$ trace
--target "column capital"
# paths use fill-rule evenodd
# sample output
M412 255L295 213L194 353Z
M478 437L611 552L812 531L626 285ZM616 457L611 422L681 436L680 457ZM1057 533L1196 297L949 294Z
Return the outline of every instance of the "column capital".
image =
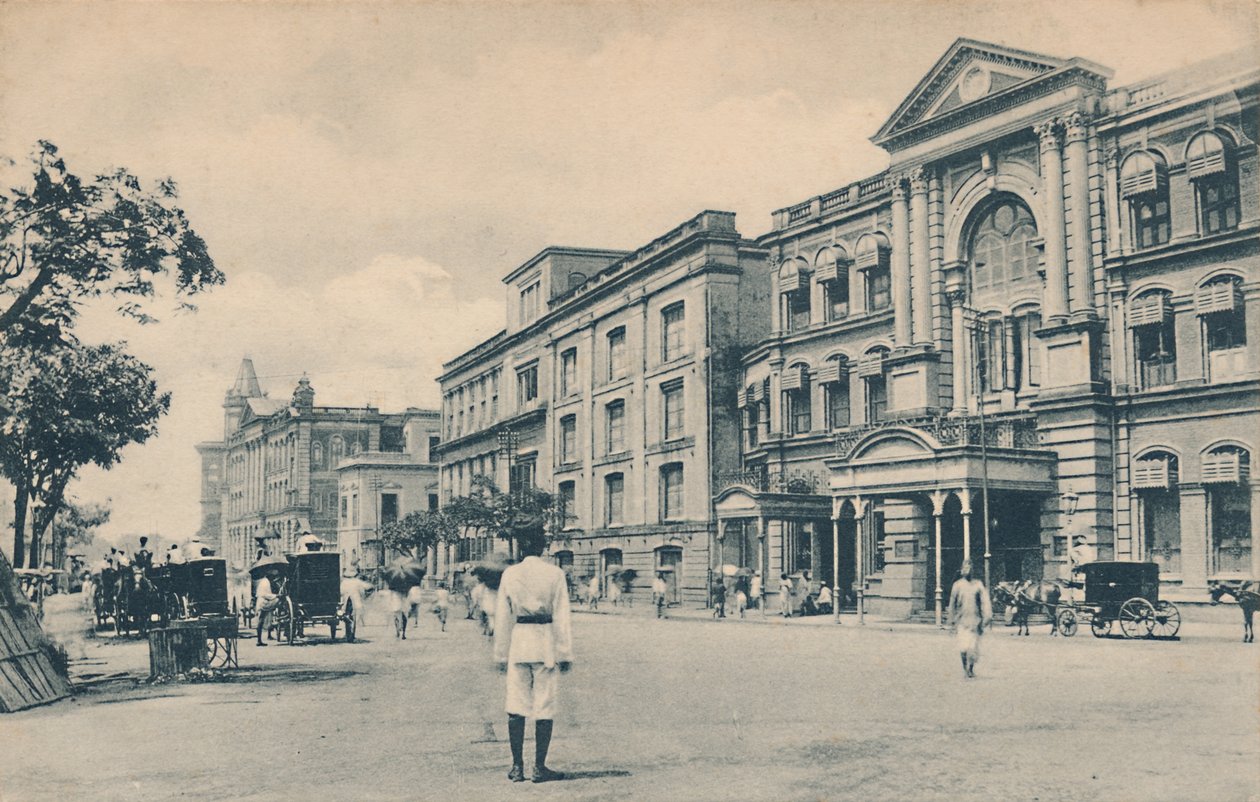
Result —
M1069 144L1086 141L1091 117L1085 112L1077 109L1067 116L1063 122L1065 133L1065 142Z
M1039 139L1041 152L1057 151L1061 144L1061 122L1057 117L1042 122L1033 127Z
M907 178L905 174L898 173L890 177L892 200L895 202L904 202L907 197L907 188L906 186Z
M905 175L909 185L911 193L915 195L923 194L927 193L929 181L929 173L924 167L920 166L908 171Z
M946 290L946 298L951 308L961 307L965 304L966 298L966 289L958 288Z

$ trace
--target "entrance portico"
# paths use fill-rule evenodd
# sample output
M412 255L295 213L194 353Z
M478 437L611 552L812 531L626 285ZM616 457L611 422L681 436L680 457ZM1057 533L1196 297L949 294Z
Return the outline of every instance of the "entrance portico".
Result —
M954 417L897 422L839 437L836 445L843 456L827 460L836 531L855 538L854 555L858 593L875 613L904 617L929 609L940 624L949 588L964 558L970 556L979 574L988 565L991 581L1040 578L1058 521L1053 520L1056 486L1054 478L1055 453L1039 448L1031 418L1000 417L989 421L982 441L976 418ZM990 494L988 522L984 519L984 490Z

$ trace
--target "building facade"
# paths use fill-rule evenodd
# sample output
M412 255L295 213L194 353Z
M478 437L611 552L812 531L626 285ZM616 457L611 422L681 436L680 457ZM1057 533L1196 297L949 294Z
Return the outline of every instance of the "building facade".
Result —
M271 399L261 388L251 359L244 359L235 383L224 398L224 440L199 444L203 471L203 528L219 514L218 551L236 569L249 568L262 542L271 554L291 551L299 534L308 530L322 539L332 548L338 548L341 497L338 468L344 459L364 454L403 453L408 421L434 420L436 412L409 411L410 415L385 415L373 407L315 406L315 391L305 376L298 383L289 401Z
M1110 71L1100 65L959 39L872 138L891 158L885 172L775 212L773 230L759 240L773 261L764 313L774 330L743 358L741 466L721 479L715 499L720 561L756 568L768 577L809 571L813 584L833 584L842 600L888 614L938 613L962 559L969 556L994 581L1064 575L1070 536L1082 534L1103 559L1157 560L1170 598L1202 601L1210 580L1260 577L1260 557L1251 544L1260 519L1260 485L1248 472L1260 429L1260 259L1260 200L1257 196L1257 68L1244 53L1126 87L1109 88Z
M666 575L672 601L704 601L716 534L712 502L717 476L739 467L739 422L737 402L740 354L770 331L761 312L768 300L765 250L741 237L730 213L705 211L633 253L550 247L507 275L507 329L444 365L441 381L443 402L442 491L445 500L472 492L474 476L486 476L502 489L533 485L560 497L564 524L553 535L552 556L578 578L595 576L602 590L612 573L623 567L637 570L636 585L646 588L656 570ZM475 559L495 544L469 540L453 559Z

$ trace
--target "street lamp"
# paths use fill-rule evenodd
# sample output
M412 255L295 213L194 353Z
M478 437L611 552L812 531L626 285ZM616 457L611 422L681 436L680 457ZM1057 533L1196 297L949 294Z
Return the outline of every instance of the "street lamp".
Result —
M977 354L976 364L977 376L975 391L979 421L981 453L982 514L984 525L984 582L986 587L991 587L991 537L990 532L992 521L990 513L988 455L984 390L988 374L988 357L981 345L981 338L984 334L984 320L980 311L972 307L962 306L968 329L973 333L972 344L973 352ZM969 559L971 555L965 555L965 559Z

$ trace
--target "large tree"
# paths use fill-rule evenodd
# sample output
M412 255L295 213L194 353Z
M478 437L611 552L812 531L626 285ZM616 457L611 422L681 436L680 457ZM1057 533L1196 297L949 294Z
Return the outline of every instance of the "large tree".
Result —
M81 554L87 562L86 550L94 543L96 530L107 523L111 515L111 510L108 504L89 502L80 502L75 499L66 499L52 522L50 535L52 546L53 562L56 567L62 567L66 554Z
M24 320L41 319L63 325L70 323L80 302L107 295L118 301L118 312L146 323L153 320L143 303L157 295L156 281L172 278L180 307L191 308L191 296L223 282L225 277L215 266L201 237L190 227L183 210L176 205L178 187L168 178L145 190L138 178L123 168L85 179L71 172L53 144L42 140L31 156L29 174L9 158L0 161L21 174L10 189L0 185L0 337Z
M551 533L560 532L567 514L553 494L534 487L516 488L504 494L487 476L476 476L472 481L472 491L469 495L452 499L446 508L457 525L476 531L480 531L506 541L509 547L509 554L514 555L522 532L540 527Z
M87 346L74 341L30 343L21 335L0 348L0 463L0 469L16 488L14 565L21 565L24 558L24 528L33 504L30 567L37 567L40 540L63 505L66 487L84 465L92 464L107 470L119 461L123 448L132 443L142 443L156 433L158 419L169 410L170 394L158 392L152 368L124 351L122 344Z
M423 558L428 548L435 547L440 543L451 542L458 537L459 525L448 512L440 510L424 510L412 512L398 520L381 527L379 534L383 545L395 551L417 559Z

